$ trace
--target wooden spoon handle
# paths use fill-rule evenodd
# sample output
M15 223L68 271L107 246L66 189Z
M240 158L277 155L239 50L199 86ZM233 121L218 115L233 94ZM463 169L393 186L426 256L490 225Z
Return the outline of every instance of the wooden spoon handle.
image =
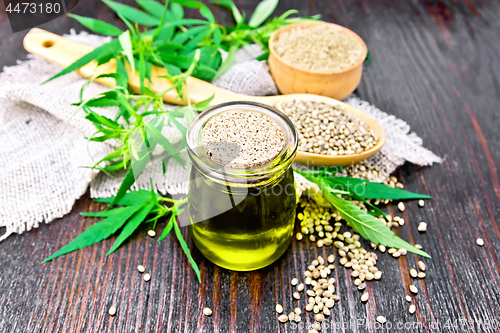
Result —
M27 51L40 56L49 61L64 67L67 67L80 58L93 50L93 48L67 39L57 35L38 28L33 28L24 38L24 46ZM187 86L187 92L191 103L196 103L206 99L214 95L211 105L234 100L249 100L245 96L237 94L215 86L204 81L191 77L186 80ZM153 92L160 93L165 91L172 87L171 81L160 77L167 75L167 71L163 68L153 66L151 73L151 83L145 83ZM88 78L94 78L100 74L109 73L114 73L116 70L116 61L113 59L109 62L98 67L94 61L76 71L82 76ZM164 102L182 105L186 104L187 98L183 100L179 98L174 88L163 95ZM127 64L127 69L129 76L129 84L132 89L138 92L140 91L140 79L137 71L133 73ZM100 78L95 81L107 85L115 85L114 79L106 78Z

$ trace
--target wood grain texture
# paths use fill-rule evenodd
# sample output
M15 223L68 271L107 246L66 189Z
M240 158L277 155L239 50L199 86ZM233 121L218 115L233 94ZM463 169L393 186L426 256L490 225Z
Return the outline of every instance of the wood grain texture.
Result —
M412 282L420 289L414 300L418 313L410 316L404 296L408 293L409 269L416 266L417 256L410 254L397 260L381 254L378 266L384 273L381 281L369 284L367 290L372 296L367 304L362 304L349 276L350 272L339 266L333 273L341 300L334 308L331 316L339 327L321 332L499 332L498 327L479 326L478 321L493 320L500 324L500 189L497 166L500 162L500 151L498 107L500 103L500 1L485 0L409 1L381 0L363 1L359 0L309 1L281 1L277 11L281 13L291 8L298 8L303 15L322 14L325 20L351 28L365 40L373 60L365 72L357 92L360 97L405 120L423 138L425 146L447 159L441 164L426 169L407 164L396 173L409 190L431 195L435 198L420 209L416 203L407 204L405 214L395 211L408 222L397 232L403 239L421 244L433 258L427 261L427 279ZM290 312L297 304L306 305L292 299L290 279L299 276L313 256L330 254L332 249L317 249L307 242L293 241L289 249L274 265L252 273L229 272L210 263L190 244L201 271L202 283L198 283L176 240L171 236L159 244L142 230L110 257L104 256L114 239L65 256L47 264L39 263L97 220L90 218L81 218L80 211L100 211L104 206L92 202L87 193L76 203L72 212L63 218L19 236L13 236L0 244L0 332L305 332L277 322L274 306L279 302ZM17 59L27 58L22 46L23 33L11 34L2 2L0 6L0 65L14 65ZM103 3L83 0L72 10L75 14L95 17L116 24L117 18ZM60 34L83 29L76 21L64 17L45 24L41 28ZM373 326L350 326L353 321L366 319L372 325L377 315L385 315L390 322L410 325L408 329L380 329ZM152 276L151 282L144 282L136 269L137 264L144 264ZM237 5L251 13L258 0L236 0ZM223 23L231 19L226 11L211 7ZM424 235L415 229L420 221L426 221L429 229ZM206 317L200 312L206 305L214 310L212 317ZM106 312L114 304L118 309L117 315L111 318ZM477 237L485 239L484 248L474 244ZM452 325L459 320L466 320L470 327ZM441 325L437 330L433 325L435 321Z

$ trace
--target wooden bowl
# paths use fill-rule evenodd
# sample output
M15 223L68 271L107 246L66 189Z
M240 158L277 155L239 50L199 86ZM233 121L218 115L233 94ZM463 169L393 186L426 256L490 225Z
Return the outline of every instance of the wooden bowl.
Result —
M367 49L363 40L354 32L342 26L330 23L319 21L311 21L292 24L283 27L274 32L271 36L269 42L270 55L269 56L269 64L271 73L278 88L282 94L305 93L327 96L335 99L342 100L349 96L357 87L361 81L363 63L367 54ZM351 36L361 44L363 49L363 53L359 61L350 67L340 70L325 72L315 72L298 68L289 63L285 62L276 52L272 44L282 32L291 30L299 27L304 28L316 27L317 26L323 26L327 29L334 29L339 30Z

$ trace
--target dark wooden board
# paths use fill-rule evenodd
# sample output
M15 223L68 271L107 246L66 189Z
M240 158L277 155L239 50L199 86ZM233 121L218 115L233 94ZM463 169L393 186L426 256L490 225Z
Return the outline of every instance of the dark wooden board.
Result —
M346 270L339 266L335 271L341 301L332 311L333 320L350 332L400 331L396 325L409 325L408 332L499 332L500 316L500 189L497 166L500 162L500 59L500 1L484 0L414 1L377 0L282 1L278 8L278 14L295 7L304 15L322 14L324 19L351 28L365 40L372 56L372 63L366 70L357 93L360 97L405 120L424 139L424 145L446 159L443 164L425 168L406 165L396 173L410 190L431 195L435 198L422 209L412 202L402 215L408 223L398 232L405 240L420 243L433 258L426 261L427 278L416 282L420 291L416 297L417 313L410 316L405 298L410 281L408 271L416 265L416 256L408 255L397 260L381 254L378 266L384 273L382 280L369 284L368 290L373 297L364 305ZM273 308L278 301L289 311L297 304L291 297L291 278L301 275L307 262L320 253L332 253L332 248L318 250L307 242L294 241L283 257L270 267L250 273L231 272L213 265L192 248L201 271L202 283L198 283L178 244L172 236L160 243L148 237L144 229L118 251L109 257L104 256L112 243L112 239L45 264L39 263L97 220L80 217L79 212L103 209L85 194L76 204L72 212L63 218L21 235L12 236L0 244L0 332L295 332L290 325L279 324ZM0 65L14 65L17 59L27 59L22 44L23 32L12 34L4 9L0 3ZM72 12L116 23L118 19L105 5L96 1L82 0ZM59 34L83 28L73 20L63 17L40 27ZM372 326L376 315L385 315L394 327L381 329ZM149 283L144 282L136 269L137 264L144 264L153 277ZM258 1L237 0L238 5L250 14ZM231 18L226 11L215 8L215 14L225 23ZM428 223L428 233L421 234L415 231L420 220ZM206 305L214 310L213 316L205 317L200 312ZM118 314L112 318L106 313L113 304L118 307ZM484 247L476 246L476 237L485 239ZM497 324L492 327L477 324L489 321ZM343 332L338 327L327 332Z

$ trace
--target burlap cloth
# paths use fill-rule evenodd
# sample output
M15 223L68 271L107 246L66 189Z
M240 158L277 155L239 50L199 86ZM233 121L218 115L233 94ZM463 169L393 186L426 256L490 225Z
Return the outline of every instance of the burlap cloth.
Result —
M114 195L120 185L123 175L117 174L114 178L87 168L111 151L111 147L104 143L90 143L85 139L96 130L71 103L78 102L79 89L86 81L74 72L43 85L39 84L59 71L60 67L35 56L29 56L29 61L19 62L17 66L4 68L0 76L0 233L0 241L15 233L20 233L38 227L40 222L48 223L69 213L76 200L84 194L90 183L90 193L93 198ZM378 167L382 172L377 180L381 181L406 161L420 165L428 165L442 160L430 151L422 147L422 139L412 132L406 122L382 111L352 95L345 102L371 115L381 124L387 135L387 142L381 151L364 163L368 167ZM267 66L266 62L253 60L261 51L258 46L251 46L238 51L237 62L229 71L214 82L218 86L240 93L251 95L270 95L278 93ZM161 162L153 162L139 178L133 188L149 188L150 176L157 190L174 194L187 194L188 171L172 158L168 164L166 175L162 173ZM72 31L67 37L80 43L97 46L106 41L106 38L85 33L76 34ZM108 89L93 82L85 92L87 97ZM163 133L173 141L181 139L177 129L166 128ZM113 110L100 110L105 113ZM2 235L2 226L6 228Z

